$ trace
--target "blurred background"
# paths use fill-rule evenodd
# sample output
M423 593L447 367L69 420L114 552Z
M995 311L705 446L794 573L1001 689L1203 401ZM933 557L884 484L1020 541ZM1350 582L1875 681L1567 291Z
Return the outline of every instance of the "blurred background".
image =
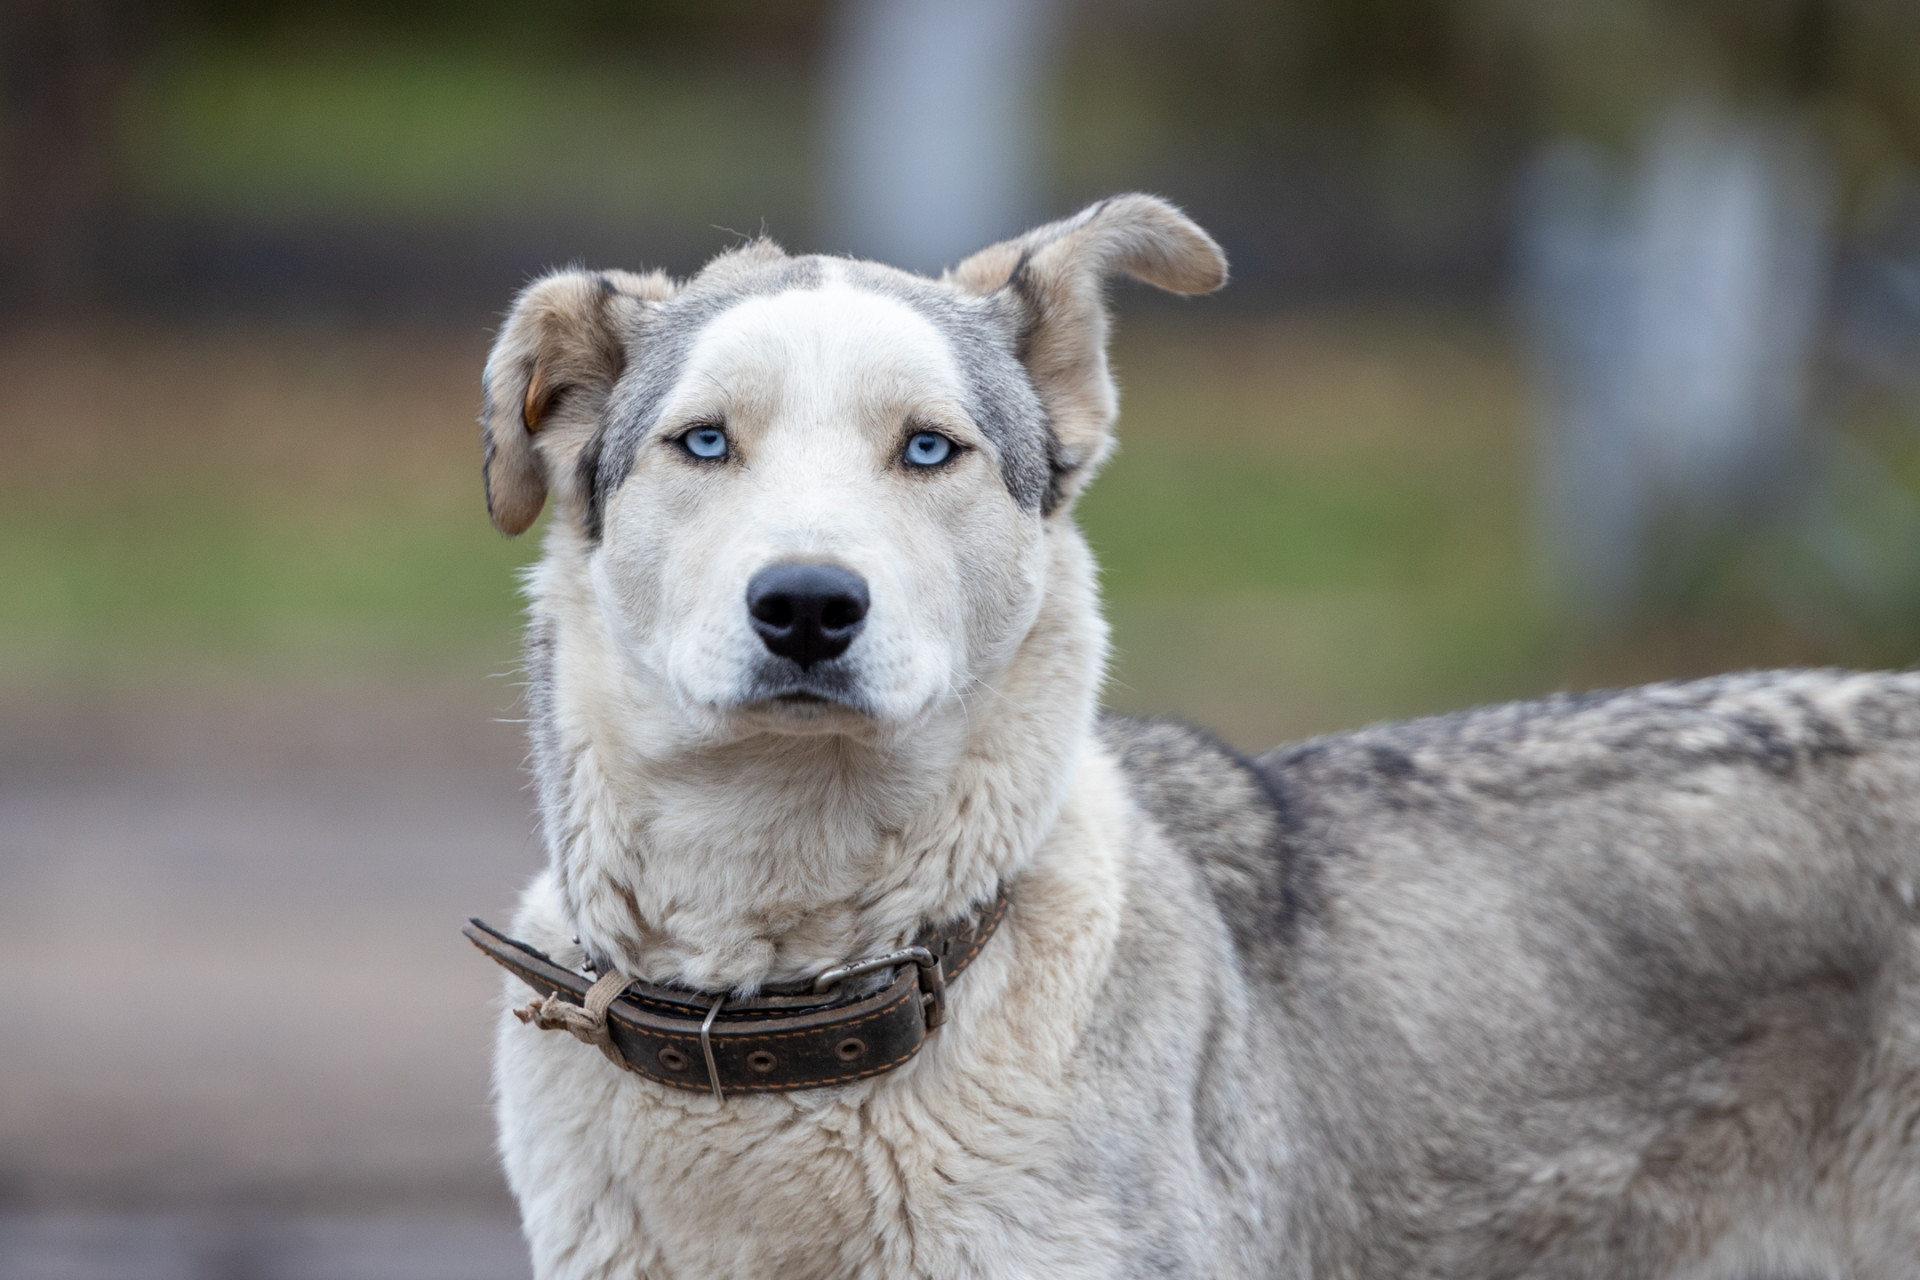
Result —
M494 977L455 933L467 913L499 917L540 859L519 771L515 575L538 545L493 534L478 488L477 379L491 331L516 287L550 264L695 267L709 254L763 229L797 251L861 252L930 271L991 240L1123 188L1165 193L1220 237L1237 273L1224 295L1190 302L1119 289L1123 449L1079 511L1102 560L1117 649L1110 703L1210 724L1241 748L1493 699L1790 662L1907 666L1920 646L1920 8L1905 0L447 0L0 0L0 1026L0 1277L522 1277L512 1209L491 1161L485 1056Z

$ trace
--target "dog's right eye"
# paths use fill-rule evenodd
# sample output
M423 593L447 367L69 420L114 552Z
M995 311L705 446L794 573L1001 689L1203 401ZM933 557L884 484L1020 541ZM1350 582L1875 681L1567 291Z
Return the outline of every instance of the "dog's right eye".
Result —
M687 453L702 460L716 460L726 457L728 450L728 441L725 432L717 426L703 426L691 429L678 438L678 442Z

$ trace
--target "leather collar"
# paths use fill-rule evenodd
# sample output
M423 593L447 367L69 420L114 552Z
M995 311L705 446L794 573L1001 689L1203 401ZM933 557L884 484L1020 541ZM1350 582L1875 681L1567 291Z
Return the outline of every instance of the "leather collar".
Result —
M617 1066L669 1087L716 1094L776 1092L834 1086L886 1073L909 1061L945 1018L945 985L959 976L997 929L1010 903L1004 884L991 903L971 914L927 930L910 948L828 971L810 983L785 983L751 999L655 985L611 974L593 978L561 966L536 949L473 918L462 932L485 954L543 996L515 1014L541 1029L565 1030L598 1047ZM859 994L858 976L891 969L880 988Z

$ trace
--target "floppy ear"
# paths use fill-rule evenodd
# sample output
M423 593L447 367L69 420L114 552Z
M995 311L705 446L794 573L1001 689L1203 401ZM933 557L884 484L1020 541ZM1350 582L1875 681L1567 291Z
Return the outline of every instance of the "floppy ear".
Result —
M484 477L489 513L498 530L510 536L524 532L538 517L550 486L562 501L576 501L581 480L574 472L583 449L600 430L602 415L612 388L624 370L628 348L648 304L669 299L677 288L663 273L589 272L575 269L549 273L521 291L488 359L483 384Z
M1024 337L1020 355L1050 418L1060 452L1054 463L1061 503L1068 501L1109 450L1118 398L1107 363L1108 318L1104 282L1117 271L1174 293L1199 294L1219 289L1227 280L1227 260L1216 242L1172 204L1147 194L1130 194L1110 198L1067 218L980 251L950 270L945 278L967 292L985 295L1007 291L1023 309Z

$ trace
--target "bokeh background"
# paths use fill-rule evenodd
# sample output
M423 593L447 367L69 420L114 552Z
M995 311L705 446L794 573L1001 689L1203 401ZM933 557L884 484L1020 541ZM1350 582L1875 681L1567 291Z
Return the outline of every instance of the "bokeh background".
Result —
M484 1062L493 977L454 932L466 913L500 914L539 859L518 766L515 575L538 543L495 536L480 502L475 414L486 342L513 290L546 265L695 267L711 252L764 230L796 250L864 253L924 269L1117 189L1163 192L1218 234L1237 273L1225 294L1191 302L1118 288L1123 448L1079 511L1102 561L1116 644L1110 703L1204 722L1243 748L1486 700L1788 662L1907 666L1920 652L1920 9L1908 0L989 0L308 0L0 0L0 1027L0 1274L9 1277L520 1277L514 1218L491 1160Z

